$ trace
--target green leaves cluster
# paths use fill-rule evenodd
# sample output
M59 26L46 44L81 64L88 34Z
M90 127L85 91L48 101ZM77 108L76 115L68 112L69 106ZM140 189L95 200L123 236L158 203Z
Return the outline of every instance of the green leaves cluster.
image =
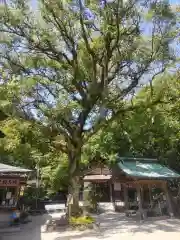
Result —
M67 156L63 154L58 152L59 153L50 153L45 156L44 156L47 160L48 161L46 165L47 166L42 167L41 170L41 180L45 189L50 193L58 192L60 190L67 190L68 188L69 181L68 174L68 163Z
M121 156L157 158L164 163L168 164L173 168L180 172L179 137L180 130L179 107L180 86L179 81L179 72L173 75L169 74L155 81L154 86L154 95L159 94L159 90L163 90L162 104L158 104L147 109L138 109L130 113L125 114L122 119L117 119L103 131L99 132L99 134L93 137L90 142L88 148L89 152L94 155L98 152L103 157L111 162L111 158L108 157L113 155L115 160L118 153ZM147 96L149 91L151 92L151 87L142 89L140 93L134 98L134 102L139 100L139 98Z

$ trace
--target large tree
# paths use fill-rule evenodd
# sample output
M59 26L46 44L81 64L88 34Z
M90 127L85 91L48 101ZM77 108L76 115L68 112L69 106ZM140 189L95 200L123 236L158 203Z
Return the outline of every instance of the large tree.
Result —
M128 110L160 102L159 98L154 98L144 103L143 99L135 106L131 106L129 99L140 84L152 80L158 75L163 73L174 60L171 44L176 35L176 21L167 1L149 0L145 1L137 0L125 1L121 0L107 1L85 1L39 0L37 9L31 9L28 0L11 0L6 4L1 4L0 13L0 46L1 88L6 92L6 98L2 100L4 109L35 124L42 124L49 132L51 139L53 136L52 146L68 154L70 187L68 192L72 195L74 209L78 209L79 164L83 145L87 142L89 138L105 125Z

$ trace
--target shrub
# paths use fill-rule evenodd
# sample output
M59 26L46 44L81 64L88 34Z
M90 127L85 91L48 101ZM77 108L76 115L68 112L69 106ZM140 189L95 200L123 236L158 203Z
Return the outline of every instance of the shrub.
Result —
M95 222L94 218L90 216L82 216L78 217L71 217L70 220L70 224L74 226L87 225L91 224Z

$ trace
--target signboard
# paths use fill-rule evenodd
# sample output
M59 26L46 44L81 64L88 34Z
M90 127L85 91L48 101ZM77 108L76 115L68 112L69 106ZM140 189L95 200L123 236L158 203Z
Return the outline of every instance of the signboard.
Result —
M70 204L73 204L73 196L70 194L69 193L67 201L69 205Z
M7 200L11 199L12 193L11 192L7 192L6 194L6 198Z
M19 179L0 179L0 187L15 187L19 185Z

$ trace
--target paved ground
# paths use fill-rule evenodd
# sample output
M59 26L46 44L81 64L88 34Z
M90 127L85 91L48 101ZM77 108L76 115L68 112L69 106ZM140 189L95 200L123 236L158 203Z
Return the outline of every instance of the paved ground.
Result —
M171 219L152 221L147 221L142 223L132 220L126 218L122 215L117 213L109 212L98 216L98 219L101 224L99 230L93 231L78 232L72 231L62 231L50 233L44 233L41 226L42 226L45 220L45 216L33 218L33 222L27 225L22 226L22 228L20 232L13 233L4 235L0 234L0 240L78 240L97 240L101 239L114 240L153 240L161 240L162 237L164 240L168 239L179 240L180 238L180 220L176 219Z

